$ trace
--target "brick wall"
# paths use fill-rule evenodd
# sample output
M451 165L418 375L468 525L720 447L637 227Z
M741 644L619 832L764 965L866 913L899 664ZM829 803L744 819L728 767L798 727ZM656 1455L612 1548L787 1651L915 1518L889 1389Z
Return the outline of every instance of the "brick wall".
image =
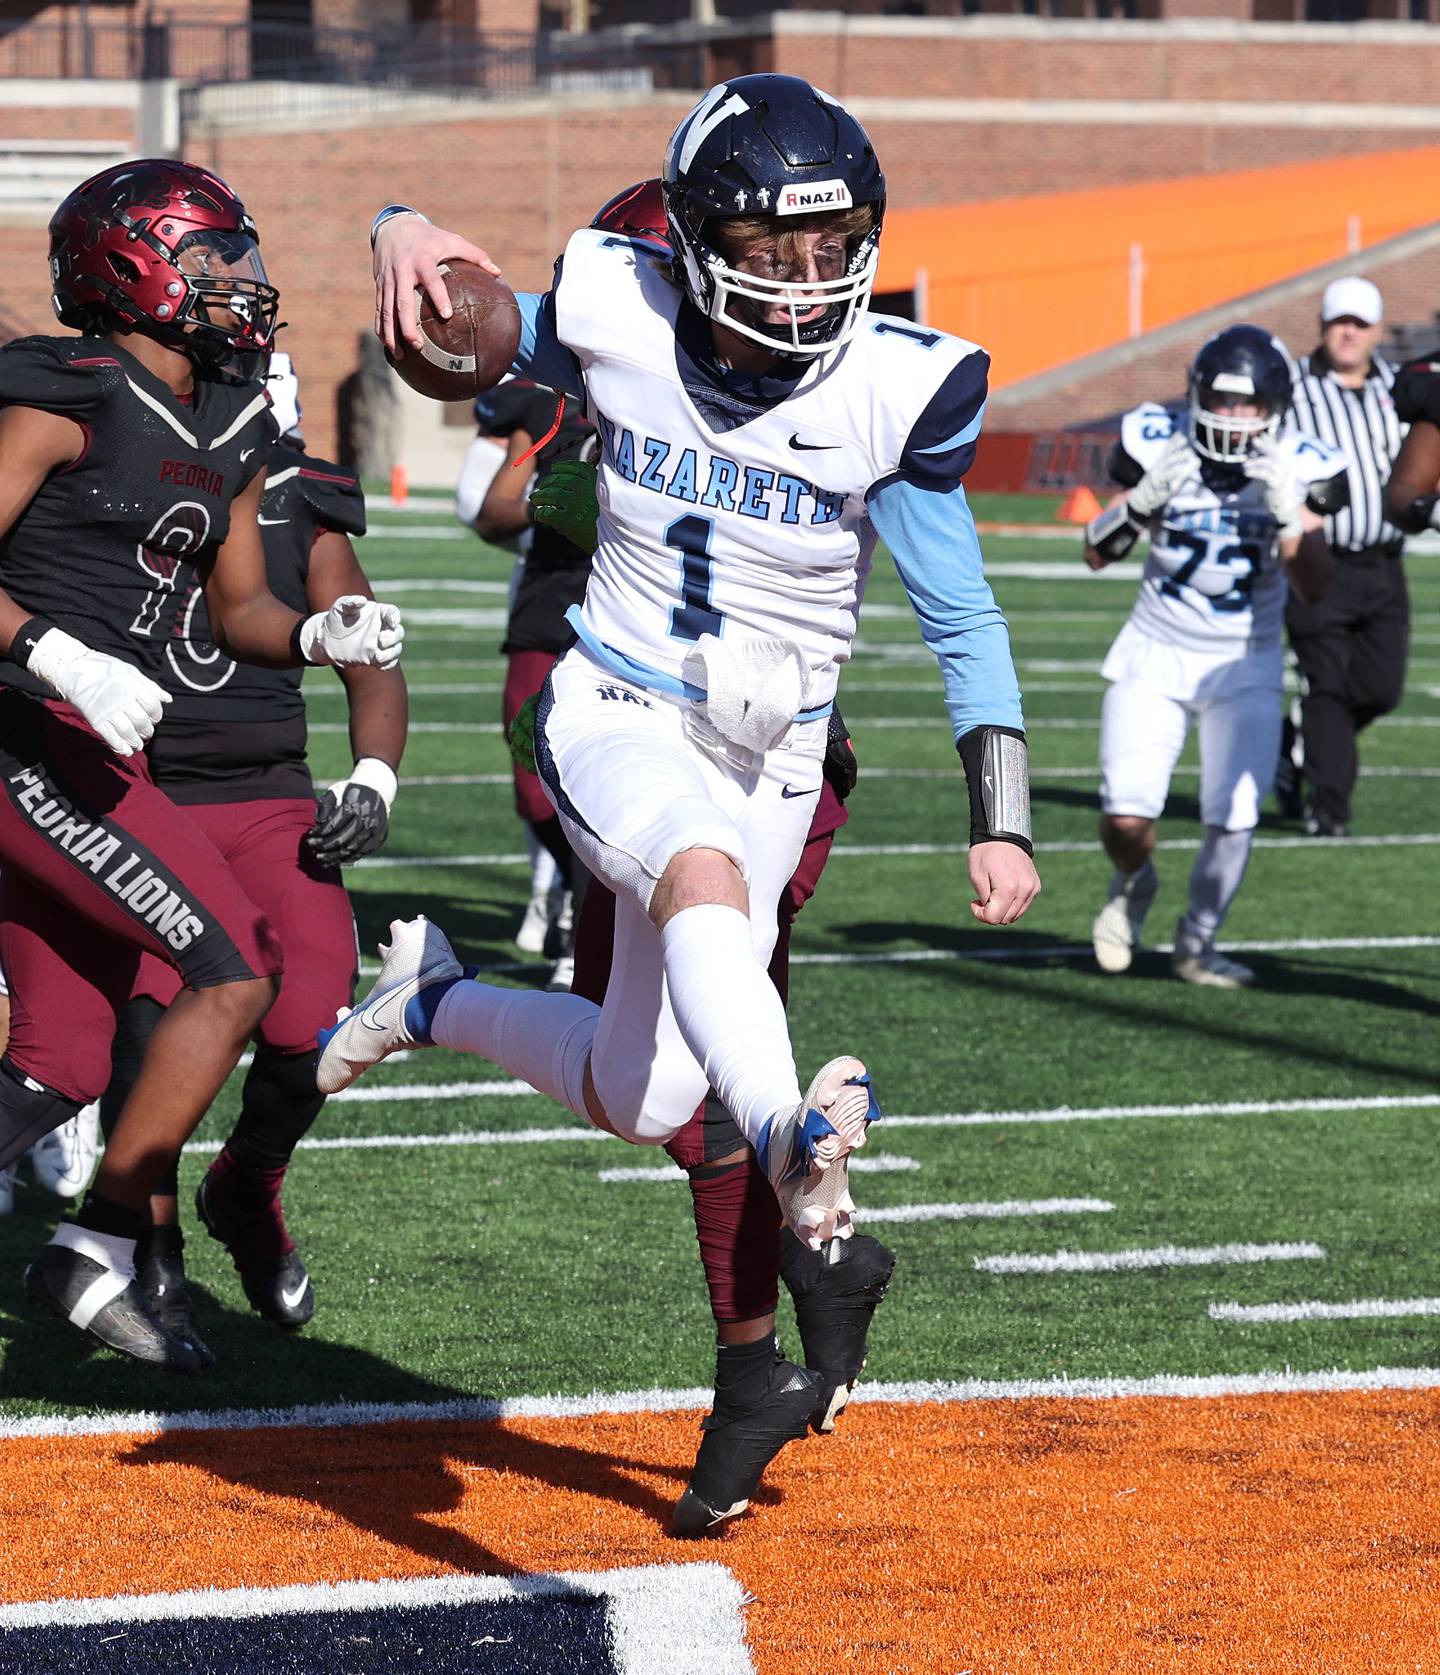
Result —
M134 108L110 106L35 106L11 105L0 114L0 140L36 140L59 141L82 140L113 140L122 145L133 145L137 136Z

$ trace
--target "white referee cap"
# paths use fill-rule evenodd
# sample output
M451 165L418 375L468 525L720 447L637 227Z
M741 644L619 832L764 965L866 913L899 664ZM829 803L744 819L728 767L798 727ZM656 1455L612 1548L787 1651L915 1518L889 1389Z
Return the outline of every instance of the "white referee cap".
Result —
M1383 316L1383 303L1380 291L1371 281L1357 276L1347 276L1332 281L1324 290L1321 306L1321 324L1347 317L1355 318L1367 325L1379 324Z

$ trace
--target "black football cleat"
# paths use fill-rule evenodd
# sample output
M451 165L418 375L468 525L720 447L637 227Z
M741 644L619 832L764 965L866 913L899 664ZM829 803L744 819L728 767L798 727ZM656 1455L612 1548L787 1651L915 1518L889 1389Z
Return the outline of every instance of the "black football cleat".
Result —
M763 1390L754 1398L738 1403L717 1391L713 1410L702 1423L703 1435L691 1480L675 1509L673 1526L676 1536L693 1538L717 1535L726 1521L744 1512L768 1465L786 1443L803 1437L822 1393L817 1375L788 1361L778 1349Z
M183 1241L178 1227L150 1227L136 1243L136 1278L155 1316L172 1335L189 1346L206 1369L215 1365L217 1357L197 1328L193 1314L193 1297L189 1287L183 1261Z
M176 1373L199 1374L204 1366L195 1349L168 1330L155 1315L138 1283L76 1250L49 1243L24 1272L26 1295L111 1349L134 1360Z
M896 1260L893 1252L871 1236L856 1234L847 1239L832 1239L816 1253L787 1233L782 1236L781 1274L793 1298L806 1366L818 1375L822 1395L810 1422L817 1435L833 1432L837 1416L847 1403L866 1361L868 1332L874 1312L885 1295Z
M288 1244L277 1194L258 1193L248 1198L228 1187L213 1168L200 1180L195 1199L197 1215L210 1234L230 1251L248 1301L258 1314L285 1330L296 1331L309 1322L315 1313L314 1293L308 1272L293 1244L287 1251L262 1253L264 1244L279 1241Z

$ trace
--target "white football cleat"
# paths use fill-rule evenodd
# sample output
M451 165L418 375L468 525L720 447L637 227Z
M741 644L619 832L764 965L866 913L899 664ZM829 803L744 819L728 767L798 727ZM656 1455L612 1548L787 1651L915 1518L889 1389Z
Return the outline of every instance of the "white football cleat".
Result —
M774 1190L784 1219L803 1244L816 1251L830 1238L849 1238L854 1204L848 1189L848 1154L865 1144L869 1123L880 1116L865 1066L858 1058L843 1056L830 1060L814 1077L801 1104L772 1120L757 1152Z
M1171 971L1176 978L1197 985L1228 989L1248 988L1256 982L1254 970L1227 956L1211 945L1196 952L1188 952L1177 946L1171 956Z
M1123 973L1130 968L1136 951L1140 948L1143 923L1158 890L1158 877L1151 866L1126 890L1123 874L1117 872L1111 883L1109 898L1092 924L1092 945L1100 970L1112 974Z
M463 970L443 932L422 915L411 921L391 921L391 944L378 947L383 962L376 984L363 1002L338 1018L335 1026L320 1033L321 1054L317 1071L318 1091L329 1095L350 1085L363 1071L399 1049L427 1045L414 1039L405 1028L404 1015L408 1001L427 986L461 977Z
M549 891L543 890L531 896L524 916L514 938L515 944L520 951L531 954L540 954L543 950L551 918Z
M30 1147L29 1155L37 1183L64 1199L75 1199L82 1194L94 1170L99 1152L99 1101L94 1101L80 1109L69 1119Z
M546 984L546 991L553 993L568 993L572 991L574 980L574 959L569 955L563 955L555 960Z

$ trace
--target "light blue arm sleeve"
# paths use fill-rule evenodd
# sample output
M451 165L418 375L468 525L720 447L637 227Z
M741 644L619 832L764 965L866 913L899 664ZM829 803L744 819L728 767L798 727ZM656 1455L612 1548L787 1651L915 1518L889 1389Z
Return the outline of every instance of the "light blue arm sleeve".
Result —
M521 319L520 343L511 371L584 401L583 377L578 360L559 340L555 324L553 294L516 293Z
M980 724L1024 728L1021 697L1010 647L1008 627L983 573L979 539L962 484L940 493L897 478L872 491L869 501L870 519L889 548L920 625L922 638L940 662L945 698L956 740Z

